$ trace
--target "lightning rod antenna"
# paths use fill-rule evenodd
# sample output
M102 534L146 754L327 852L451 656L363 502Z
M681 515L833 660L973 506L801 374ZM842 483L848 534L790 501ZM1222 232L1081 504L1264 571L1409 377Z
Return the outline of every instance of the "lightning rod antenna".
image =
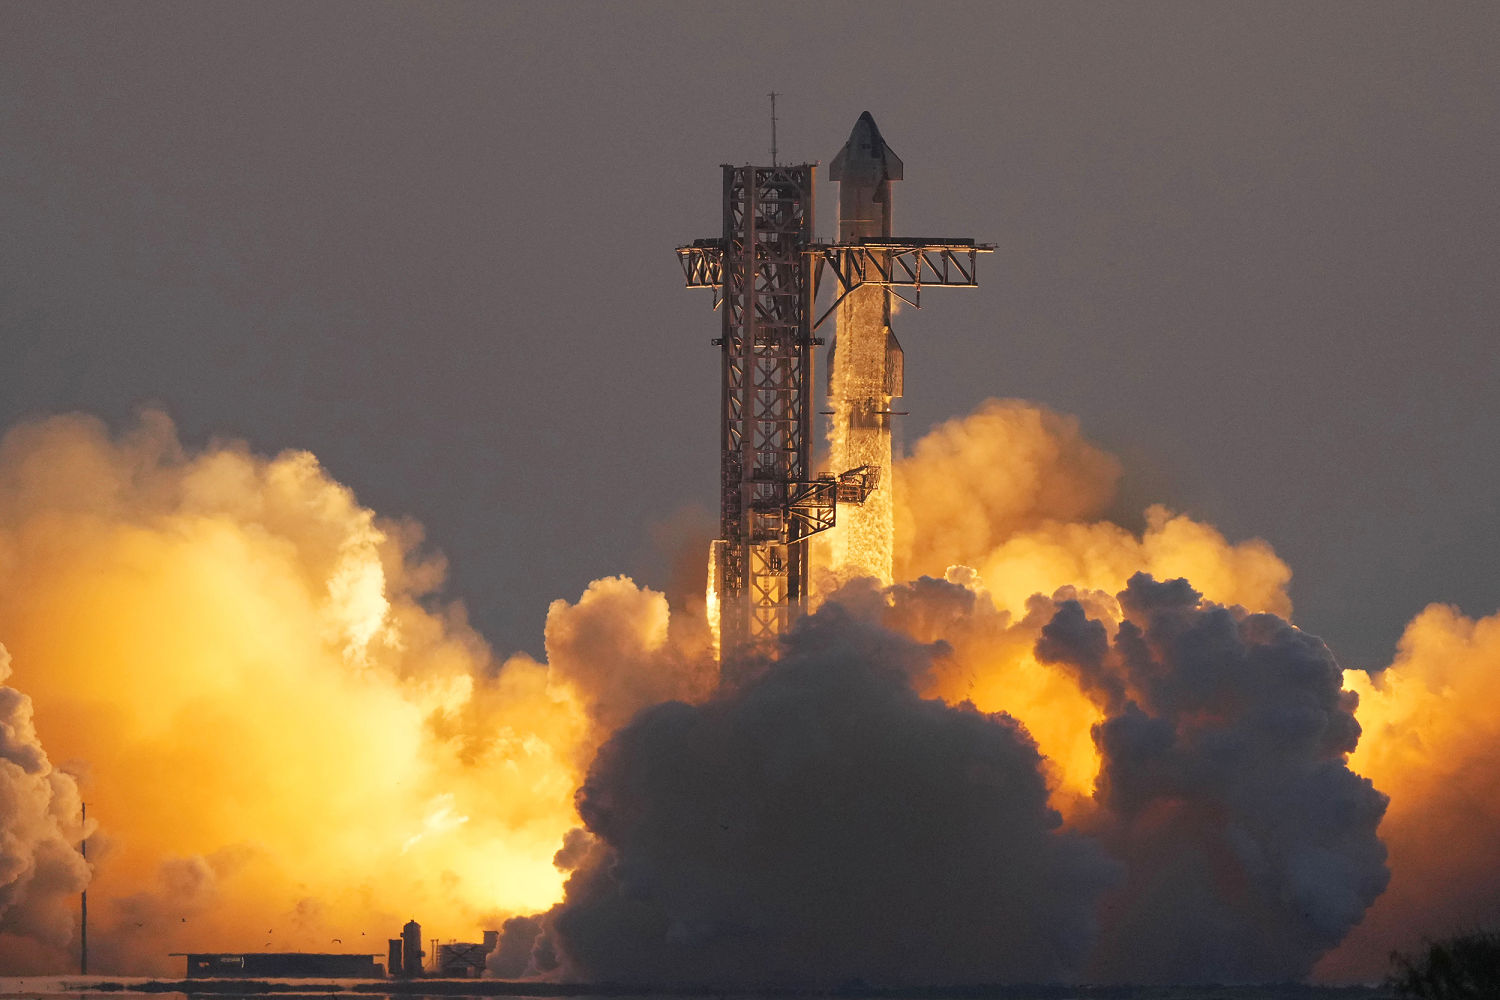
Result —
M771 112L771 157L773 166L778 166L777 127L776 104L777 92L773 91L769 93Z

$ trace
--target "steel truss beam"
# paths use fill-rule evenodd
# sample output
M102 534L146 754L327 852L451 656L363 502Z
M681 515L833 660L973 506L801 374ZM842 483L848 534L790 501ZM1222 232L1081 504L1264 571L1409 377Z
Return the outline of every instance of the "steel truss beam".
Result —
M879 484L880 470L877 466L865 465L837 475L823 474L813 481L792 484L784 510L785 517L799 519L805 525L805 534L812 534L835 527L837 504L862 504Z
M862 240L854 244L821 245L815 248L818 255L814 276L814 295L819 291L825 269L832 275L836 298L812 325L816 330L855 289L867 285L886 286L897 297L919 309L922 286L957 287L977 287L977 254L993 252L993 246L960 239L922 240L882 238ZM900 292L904 287L912 290L910 297Z
M890 288L895 296L919 309L922 287L977 287L977 254L994 252L994 246L963 239L905 239L884 238L863 240L854 244L814 244L807 249L814 259L813 296L820 292L825 270L832 276L836 299L812 322L812 330L818 329L852 291L866 284ZM700 240L677 249L687 288L714 288L714 309L720 306L723 281L724 251L723 240ZM901 289L911 289L911 296L902 293Z

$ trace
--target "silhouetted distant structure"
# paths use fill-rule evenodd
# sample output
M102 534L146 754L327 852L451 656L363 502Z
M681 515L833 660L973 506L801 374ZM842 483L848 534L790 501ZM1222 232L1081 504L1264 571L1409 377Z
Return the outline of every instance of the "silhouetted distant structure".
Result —
M393 977L402 975L403 961L402 955L403 943L401 938L388 939L387 968Z
M290 952L286 953L249 952L245 953L172 953L174 957L186 957L186 978L233 978L256 977L285 978L385 978L385 969L370 955Z
M466 942L451 942L438 946L436 961L436 974L444 978L475 978L483 975L486 965L486 959L491 947L488 943Z
M422 946L421 927L415 920L410 920L402 929L402 958L401 975L414 978L422 976L424 972L423 965L424 952Z

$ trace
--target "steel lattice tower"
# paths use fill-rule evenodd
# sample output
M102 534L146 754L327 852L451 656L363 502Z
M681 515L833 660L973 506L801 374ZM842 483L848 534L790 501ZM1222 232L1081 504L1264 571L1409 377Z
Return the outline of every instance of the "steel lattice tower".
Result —
M812 473L814 351L822 343L813 332L853 291L868 285L910 289L916 306L923 285L974 287L976 254L994 249L968 240L859 239L837 244L818 244L813 235L815 164L723 167L723 235L677 248L687 287L713 288L715 309L721 309L721 376L720 455L721 537L713 542L710 585L718 600L717 632L722 657L776 640L806 607L809 576L808 538L835 525L837 503L862 503L879 484L879 469L866 465L836 475ZM816 319L813 305L825 267L833 279L836 300Z
M812 429L810 400L815 344L811 331L812 283L809 270L814 200L814 164L764 167L724 165L724 210L721 361L721 537L715 548L721 641L728 646L774 638L785 630L806 599L808 525L788 509L797 485L810 479Z

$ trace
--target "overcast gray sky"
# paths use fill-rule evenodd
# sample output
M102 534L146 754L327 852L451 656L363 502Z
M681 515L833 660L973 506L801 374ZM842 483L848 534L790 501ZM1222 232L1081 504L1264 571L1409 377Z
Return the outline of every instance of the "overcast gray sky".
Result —
M452 561L453 589L498 648L538 650L546 604L617 571L664 582L653 526L716 503L717 324L705 293L684 292L672 247L718 231L719 164L768 158L767 91L779 90L783 157L828 162L865 109L907 165L896 195L897 228L910 235L971 235L996 243L977 292L950 292L897 319L907 358L907 439L993 395L1025 397L1080 417L1087 433L1127 461L1123 511L1157 500L1216 524L1232 538L1264 536L1291 565L1298 624L1327 638L1348 665L1384 664L1405 621L1431 600L1487 615L1500 606L1494 527L1500 518L1497 243L1500 233L1500 5L1358 3L1035 4L315 3L3 3L0 17L0 425L77 408L124 427L141 403L164 404L191 445L217 435L247 438L261 452L307 447L380 514L414 516ZM823 187L819 230L831 232L834 188Z

